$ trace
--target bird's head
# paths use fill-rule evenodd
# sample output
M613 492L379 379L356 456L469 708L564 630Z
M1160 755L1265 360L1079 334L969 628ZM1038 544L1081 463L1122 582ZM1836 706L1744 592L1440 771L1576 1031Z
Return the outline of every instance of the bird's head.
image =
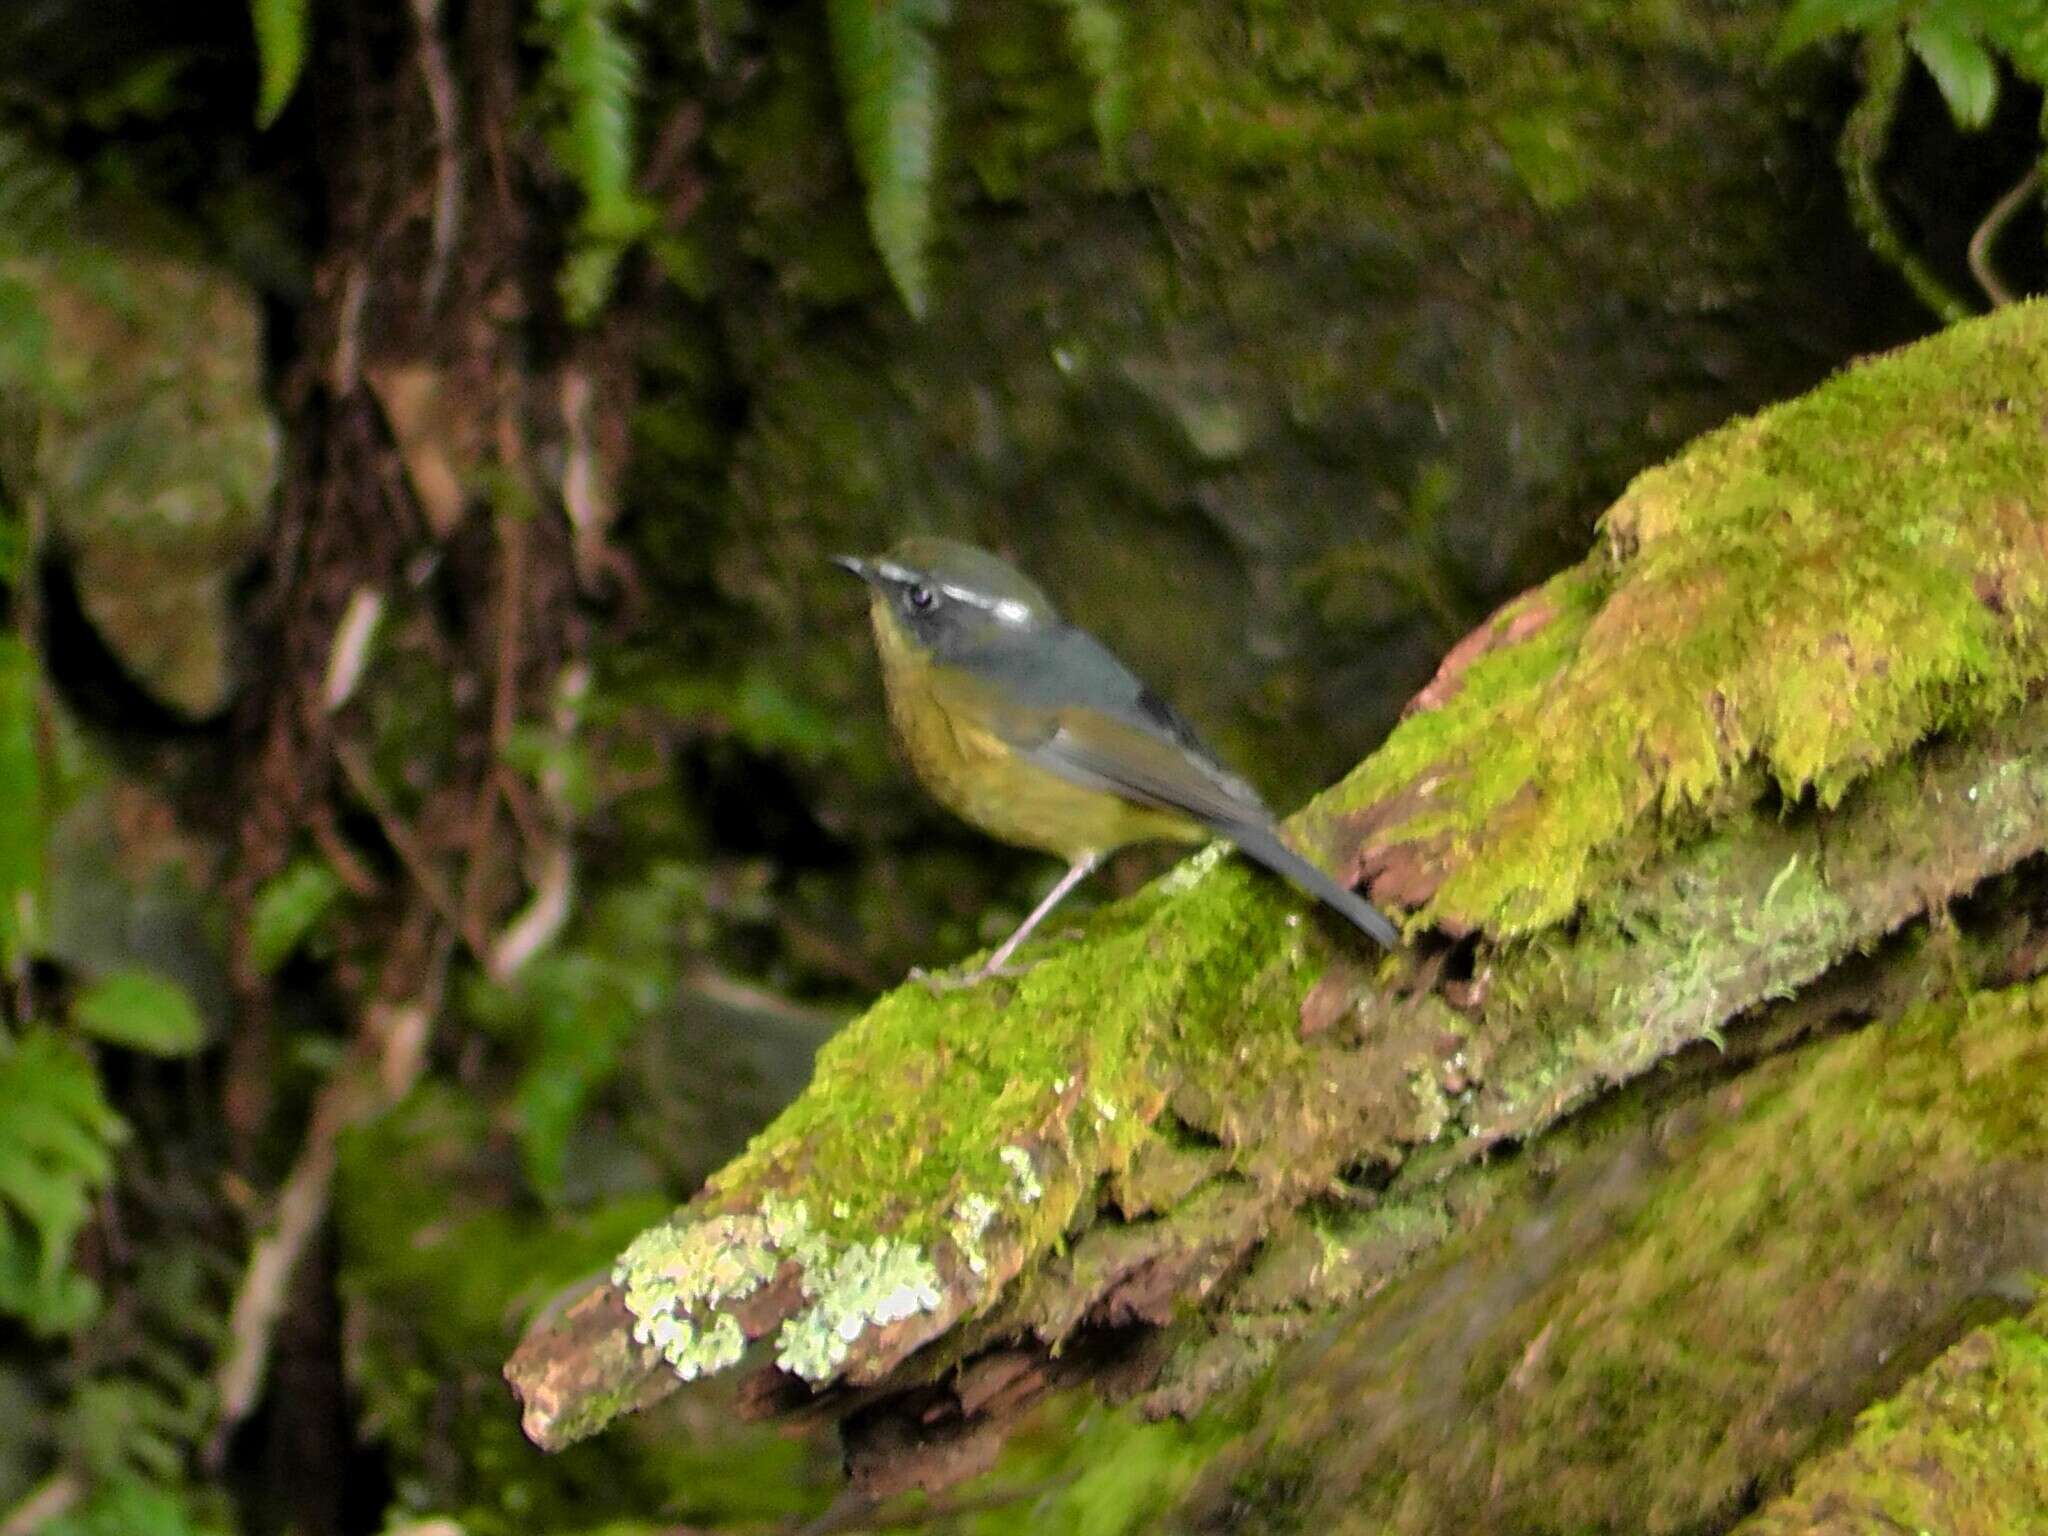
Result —
M887 554L867 560L837 555L834 562L868 583L873 593L872 609L877 629L942 662L1001 650L1023 643L1059 618L1049 598L1035 583L1000 558L978 547L939 537L914 537L899 542Z

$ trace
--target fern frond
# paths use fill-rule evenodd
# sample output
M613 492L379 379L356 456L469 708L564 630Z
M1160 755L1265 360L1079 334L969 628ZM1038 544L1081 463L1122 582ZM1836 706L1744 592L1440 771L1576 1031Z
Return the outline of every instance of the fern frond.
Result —
M572 320L587 321L611 294L618 258L654 225L654 211L636 192L635 103L639 80L639 55L618 24L640 8L641 0L542 0L536 12L535 34L550 56L545 85L557 104L559 120L552 138L553 151L584 197L577 244L564 271L561 289Z
M0 635L0 805L6 808L0 815L0 975L13 975L24 967L39 938L44 852L43 795L41 761L37 743L38 676L34 656L18 637ZM10 564L25 566L30 551L23 549L11 555ZM17 573L11 569L0 569L0 577L11 582Z
M207 1513L207 1506L218 1500L218 1494L181 1490L130 1477L97 1490L79 1507L39 1527L39 1536L227 1536L227 1528L218 1515Z
M866 209L871 235L891 279L912 316L922 320L927 308L940 107L940 61L933 33L948 18L947 0L829 0L827 14L834 68L839 83L854 160L866 190Z
M257 46L259 66L259 91L256 118L258 128L269 128L288 103L303 72L309 44L309 0L250 0L250 15Z
M1090 115L1106 175L1113 181L1122 177L1121 150L1130 128L1134 90L1125 14L1116 0L1055 0L1066 15L1066 32L1077 63L1091 86Z
M2003 4L1986 4L1981 11L1981 23L1986 40L2008 60L2017 75L2034 85L2048 87L2048 4L2041 0L2009 0Z
M119 1278L119 1326L98 1328L75 1344L72 1359L79 1373L51 1425L56 1459L92 1488L94 1501L112 1498L120 1488L140 1484L170 1493L188 1476L212 1424L215 1400L210 1369L226 1338L225 1306L240 1271L233 1258L189 1232L168 1230L131 1248ZM174 1213L131 1193L129 1204L144 1220L176 1220Z
M0 254L33 254L52 250L74 226L83 186L76 170L35 147L26 137L12 131L0 131Z
M0 1210L0 1314L16 1316L40 1333L66 1332L84 1322L97 1302L93 1287L70 1267L71 1244L90 1216L93 1199L112 1177L111 1149L126 1136L126 1126L105 1101L94 1065L78 1050L47 1030L32 1030L0 1056Z

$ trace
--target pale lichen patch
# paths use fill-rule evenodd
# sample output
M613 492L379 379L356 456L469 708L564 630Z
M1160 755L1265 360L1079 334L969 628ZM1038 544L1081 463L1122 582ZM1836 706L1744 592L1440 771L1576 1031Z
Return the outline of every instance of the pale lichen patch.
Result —
M784 1321L776 1336L777 1364L813 1383L829 1379L846 1359L850 1346L869 1327L882 1327L938 1308L944 1300L940 1273L918 1245L885 1236L844 1245L811 1224L806 1203L765 1196L758 1212L726 1213L685 1223L673 1222L645 1231L622 1255L612 1275L633 1317L635 1342L654 1347L682 1380L691 1381L729 1367L740 1359L748 1342L738 1319L725 1307L749 1298L772 1280L785 1262L797 1265L805 1307ZM958 1232L977 1242L996 1213L992 1201L962 1200ZM971 1264L980 1251L962 1244Z
M1002 1147L997 1155L1012 1175L1014 1196L1023 1204L1033 1204L1042 1198L1044 1191L1029 1151L1024 1147L1012 1144Z
M1232 845L1220 840L1208 844L1173 868L1157 882L1157 887L1162 894L1171 896L1192 889L1229 853Z
M795 1262L808 1273L829 1257L828 1240L810 1226L806 1204L767 1196L758 1212L727 1213L687 1222L669 1222L642 1233L620 1256L612 1275L634 1320L634 1341L654 1347L684 1382L728 1368L740 1358L747 1342L737 1320L723 1307L750 1297L771 1280L785 1261Z
M785 1322L777 1337L777 1365L814 1384L829 1380L846 1359L851 1345L870 1326L881 1327L938 1309L943 1300L939 1271L916 1245L889 1238L877 1238L870 1242L851 1244L824 1265L806 1268L803 1288L812 1304Z
M989 1268L982 1242L999 1209L993 1200L979 1193L971 1193L962 1197L953 1208L949 1229L949 1233L968 1270L976 1276L984 1276Z

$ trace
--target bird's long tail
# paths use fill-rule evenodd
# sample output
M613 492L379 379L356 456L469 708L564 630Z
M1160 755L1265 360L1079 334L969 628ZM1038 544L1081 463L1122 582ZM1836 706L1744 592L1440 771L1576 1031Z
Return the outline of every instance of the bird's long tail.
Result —
M1351 890L1339 886L1333 879L1284 844L1274 829L1240 823L1218 829L1247 856L1319 899L1385 948L1396 948L1400 936L1392 923L1369 902Z

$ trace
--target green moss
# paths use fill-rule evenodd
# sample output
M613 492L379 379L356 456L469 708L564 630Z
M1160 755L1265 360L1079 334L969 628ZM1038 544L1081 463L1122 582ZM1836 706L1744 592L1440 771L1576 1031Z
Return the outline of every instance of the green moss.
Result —
M2048 442L2038 424L2048 401L2048 304L2017 307L1851 370L1816 392L1710 435L1670 464L1643 474L1605 518L1608 554L1536 598L1560 612L1535 638L1480 661L1447 707L1412 719L1327 802L1362 807L1409 790L1416 808L1380 838L1437 849L1446 873L1424 915L1510 935L1552 924L1574 910L1618 841L1660 820L1685 829L1747 770L1760 769L1787 795L1834 805L1850 786L1930 733L1971 728L2010 708L2043 670L2044 583L2033 512L2048 474Z
M128 673L157 699L192 719L216 714L236 691L231 590L259 543L280 457L280 433L263 390L262 320L255 294L199 261L75 243L69 236L30 256L0 255L0 281L17 307L26 299L40 322L14 345L29 341L28 355L0 360L12 397L8 414L26 413L26 442L10 442L12 422L0 422L0 478L45 507L49 534L68 559L84 612Z
M1328 1525L1348 1531L1672 1532L1710 1527L1847 1433L1851 1416L1975 1322L1985 1286L2023 1293L2034 1241L2007 1218L2042 1199L2048 1140L2036 1088L2048 1060L2048 982L1912 1009L1899 1019L1771 1061L1723 1087L1657 1104L1647 1093L1546 1137L1537 1155L1472 1177L1491 1192L1475 1223L1414 1265L1281 1370L1254 1446L1212 1468L1193 1513L1229 1502L1236 1483L1311 1468L1256 1530ZM2009 1411L2036 1378L2038 1344L2004 1326L1986 1346L2012 1384L1956 1394L1957 1424L2038 1455L2039 1419ZM1372 1240L1378 1213L1328 1230L1347 1249ZM1889 1421L1879 1415L1850 1444L1868 1446ZM1286 1293L1267 1284L1258 1304L1271 1307Z
M1146 1422L1128 1409L1113 1410L1074 1394L1048 1404L1013 1436L992 1471L947 1495L971 1511L955 1518L965 1536L1122 1536L1146 1529L1195 1479L1206 1462L1247 1426L1241 1415L1219 1412L1188 1421ZM986 1510L975 1508L986 1499L996 1506Z
M1087 942L1054 945L1021 980L936 996L915 985L884 998L859 1024L822 1048L812 1088L710 1182L704 1201L643 1238L620 1259L619 1280L644 1340L656 1344L685 1379L731 1359L709 1329L722 1306L745 1298L789 1258L803 1271L806 1304L777 1334L784 1362L815 1380L834 1375L862 1334L923 1313L939 1324L984 1303L1066 1229L1102 1175L1128 1167L1162 1101L1160 1060L1207 1061L1220 1047L1188 1020L1230 1018L1239 1070L1270 1072L1260 1053L1298 1049L1270 1012L1195 1002L1203 994L1242 995L1259 971L1259 908L1244 872L1211 859L1147 896L1095 919ZM1274 959L1295 993L1304 956ZM1170 927L1145 919L1170 900L1179 920ZM1048 1023L1021 1030L1005 1020L1028 1016ZM1293 1003L1275 990L1275 1010Z
M2038 1307L2026 1319L2008 1319L1971 1333L1946 1352L1902 1392L1862 1412L1849 1443L1803 1467L1791 1490L1738 1527L1739 1536L1793 1536L1829 1523L1872 1529L1939 1532L1944 1536L1999 1536L2048 1526L2048 1307Z

